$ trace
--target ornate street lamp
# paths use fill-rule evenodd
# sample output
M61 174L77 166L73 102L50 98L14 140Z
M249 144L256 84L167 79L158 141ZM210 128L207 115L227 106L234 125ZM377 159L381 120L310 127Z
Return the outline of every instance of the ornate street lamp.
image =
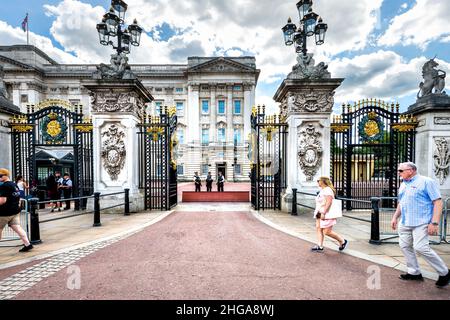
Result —
M294 44L296 53L302 53L305 57L307 53L307 37L315 36L316 45L320 45L324 43L326 31L328 27L318 15L314 13L312 7L313 3L312 0L301 0L296 4L300 19L298 28L294 23L293 25L291 18L288 19L288 22L282 29L284 35L285 43L288 46Z
M104 15L101 23L97 24L97 29L99 36L99 40L102 45L112 45L119 55L123 52L126 54L130 53L130 45L139 46L141 34L143 30L137 23L135 18L134 22L125 29L124 26L124 20L128 5L122 0L112 0L110 10ZM115 46L112 40L109 39L112 37L117 37L117 46Z

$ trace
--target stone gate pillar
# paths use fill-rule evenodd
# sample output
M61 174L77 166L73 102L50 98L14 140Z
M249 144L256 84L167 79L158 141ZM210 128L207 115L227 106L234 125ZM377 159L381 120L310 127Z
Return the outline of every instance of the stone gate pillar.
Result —
M139 160L137 127L143 117L146 103L150 102L154 99L139 80L133 79L127 80L106 79L102 80L92 80L82 83L90 91L91 99L91 111L93 127L94 182L94 190L103 194L121 192L126 188L130 188L130 211L135 212L144 210L144 196L139 189ZM108 197L107 204L112 205L123 202L123 195ZM116 211L123 212L123 207L117 207ZM106 203L103 198L101 203Z
M292 195L292 188L309 193L316 193L318 189L316 180L319 176L330 176L330 117L334 103L334 90L339 87L344 79L340 78L332 78L325 65L321 63L315 67L311 54L309 54L306 61L299 57L299 62L278 89L274 97L275 101L280 103L281 114L287 117L288 128L287 149L287 188L282 198L282 210L291 211ZM314 197L298 195L298 203L314 206Z
M436 179L439 184L443 199L450 197L450 101L450 97L445 94L432 94L419 98L416 103L409 107L408 112L417 118L418 124L416 133L415 154L415 162L418 167L418 172L423 175Z

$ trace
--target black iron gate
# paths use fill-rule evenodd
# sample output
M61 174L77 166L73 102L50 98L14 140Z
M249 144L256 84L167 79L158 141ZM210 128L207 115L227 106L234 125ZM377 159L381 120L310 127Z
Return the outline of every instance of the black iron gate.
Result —
M139 184L140 188L145 190L145 209L168 210L177 205L177 177L176 152L178 143L176 135L177 120L176 109L163 107L159 116L152 116L144 115L144 120L139 127L138 137L139 143Z
M36 106L27 106L27 113L15 116L10 120L13 154L12 153L13 173L14 177L21 175L28 181L34 193L41 188L45 197L45 184L42 183L42 179L47 177L49 173L54 173L54 169L64 166L64 162L70 163L71 172L71 178L73 182L73 197L93 195L93 149L92 124L91 119L83 116L82 105L73 105L63 100L47 100ZM51 166L47 168L40 167L38 161L42 160L36 156L41 153L53 149L59 152L63 149L67 149L67 154L64 158L46 157L51 162ZM76 201L75 206L76 210L80 208L80 204Z
M281 193L286 187L286 151L287 125L284 118L280 115L268 116L265 115L265 106L253 108L251 122L252 131L250 139L251 140L249 149L250 153L249 157L251 162L251 202L255 210L261 210L268 209L281 210Z
M402 162L414 161L415 129L417 125L416 119L411 115L399 113L399 105L389 104L379 100L367 99L356 103L352 106L344 104L342 115L335 116L331 125L331 177L339 195L348 198L366 200L378 196L396 197L399 184L397 169L398 164ZM346 201L347 210L356 209L366 209L371 206L363 203Z

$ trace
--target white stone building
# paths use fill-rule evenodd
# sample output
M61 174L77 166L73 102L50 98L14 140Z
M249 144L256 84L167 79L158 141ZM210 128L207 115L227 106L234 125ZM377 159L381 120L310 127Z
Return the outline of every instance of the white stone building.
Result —
M254 57L188 57L187 64L169 65L131 65L131 69L155 99L148 107L149 114L156 114L158 109L164 106L176 106L178 118L178 138L180 142L178 164L179 180L191 181L195 170L205 177L209 170L215 176L220 169L224 173L227 181L249 181L248 138L250 131L250 116L252 107L255 103L255 89L260 71L256 67ZM0 46L0 63L5 73L4 80L10 101L25 112L27 104L36 104L47 99L63 99L75 104L83 104L83 113L90 114L90 100L89 91L82 86L81 82L91 78L92 73L96 70L96 65L75 65L59 64L35 46L15 45L13 46Z

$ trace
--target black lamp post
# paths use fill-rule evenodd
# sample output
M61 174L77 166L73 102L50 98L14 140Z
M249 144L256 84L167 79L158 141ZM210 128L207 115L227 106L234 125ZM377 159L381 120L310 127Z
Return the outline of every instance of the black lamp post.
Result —
M141 34L143 30L137 23L136 19L134 19L133 24L129 25L127 29L123 28L125 15L128 6L123 0L112 0L110 10L104 15L101 23L97 24L97 29L99 36L99 40L102 45L112 45L119 55L123 52L126 54L130 53L130 45L139 46ZM117 37L117 46L115 46L112 40L109 39L112 37Z
M315 35L316 45L320 45L324 43L325 36L328 26L323 21L312 9L312 0L301 0L296 4L300 19L298 29L289 17L287 24L282 29L284 35L285 43L288 46L294 44L297 53L302 53L305 57L307 53L307 38Z

